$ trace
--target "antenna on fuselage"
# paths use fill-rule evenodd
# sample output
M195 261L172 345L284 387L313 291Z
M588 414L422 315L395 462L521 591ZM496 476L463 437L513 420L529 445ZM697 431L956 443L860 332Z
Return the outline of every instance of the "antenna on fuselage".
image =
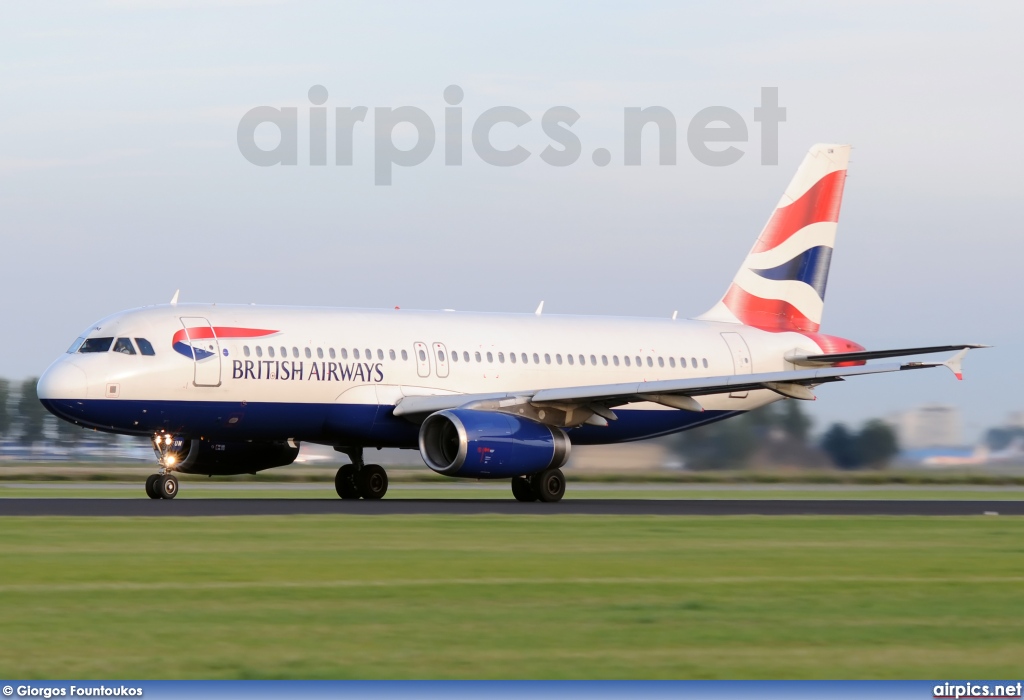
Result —
M676 311L673 311L672 317L671 317L673 321L677 320L678 312L678 310L674 310Z
M176 305L178 302L180 292L180 288L176 290L170 301L170 305Z
M544 301L541 301L535 311L535 315L539 316L543 314L542 313L544 305Z

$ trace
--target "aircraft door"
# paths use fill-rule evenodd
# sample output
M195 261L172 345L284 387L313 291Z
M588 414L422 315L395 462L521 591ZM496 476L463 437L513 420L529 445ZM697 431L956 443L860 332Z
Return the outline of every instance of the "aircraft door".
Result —
M184 329L185 335L194 363L194 385L198 387L216 387L221 385L221 351L215 330L206 318L198 317L181 317L180 320Z
M440 343L434 342L433 347L436 373L439 378L446 378L449 374L448 354L445 345Z
M727 332L721 334L730 350L732 356L734 367L734 373L738 375L745 374L751 374L753 369L752 362L748 346L743 338L740 334L733 332ZM749 393L745 391L735 392L730 394L730 398L746 398Z
M414 354L417 364L417 372L419 377L428 377L430 374L430 364L427 345L419 341L414 344Z

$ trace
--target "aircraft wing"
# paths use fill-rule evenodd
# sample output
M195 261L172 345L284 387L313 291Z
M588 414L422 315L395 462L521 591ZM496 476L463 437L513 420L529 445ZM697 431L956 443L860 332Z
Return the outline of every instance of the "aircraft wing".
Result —
M614 419L608 408L630 403L650 401L686 410L700 411L704 409L694 397L735 392L768 389L790 398L813 399L810 387L855 376L937 367L946 367L962 380L961 363L969 348L964 348L947 362L920 362L894 363L848 367L830 367L750 374L567 387L502 393L404 397L393 412L397 416L412 416L461 407L497 410L525 403L535 405L575 405L587 408L600 415Z
M959 345L935 346L880 350L868 350L839 353L811 354L792 354L785 356L786 360L797 365L809 365L813 366L830 365L849 362L858 362L876 359L890 358L971 349L985 348L990 346L973 344L961 344Z

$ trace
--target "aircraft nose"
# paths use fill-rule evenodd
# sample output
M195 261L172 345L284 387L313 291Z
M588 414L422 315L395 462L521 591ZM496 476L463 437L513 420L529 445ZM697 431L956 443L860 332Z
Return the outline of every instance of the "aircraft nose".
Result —
M79 367L66 361L58 361L49 367L40 378L37 385L37 393L40 399L86 399L87 381L86 373Z

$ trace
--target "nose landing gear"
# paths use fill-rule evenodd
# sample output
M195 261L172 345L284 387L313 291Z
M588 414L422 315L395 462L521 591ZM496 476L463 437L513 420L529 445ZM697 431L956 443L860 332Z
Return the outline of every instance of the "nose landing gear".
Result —
M336 491L342 499L349 500L362 498L366 500L379 500L386 494L388 486L388 479L386 471L380 466L372 464L368 465L363 463L362 448L346 448L335 448L352 458L352 464L344 465L338 470L335 480Z
M147 478L145 486L146 494L152 499L172 499L178 494L178 483L176 477L171 473L175 467L182 459L181 450L188 451L187 442L165 433L160 433L153 436L152 440L154 449L161 469L159 473L151 475Z
M152 499L172 499L177 495L178 489L178 483L176 478L170 473L158 474L151 475L147 478L145 487L147 495Z

